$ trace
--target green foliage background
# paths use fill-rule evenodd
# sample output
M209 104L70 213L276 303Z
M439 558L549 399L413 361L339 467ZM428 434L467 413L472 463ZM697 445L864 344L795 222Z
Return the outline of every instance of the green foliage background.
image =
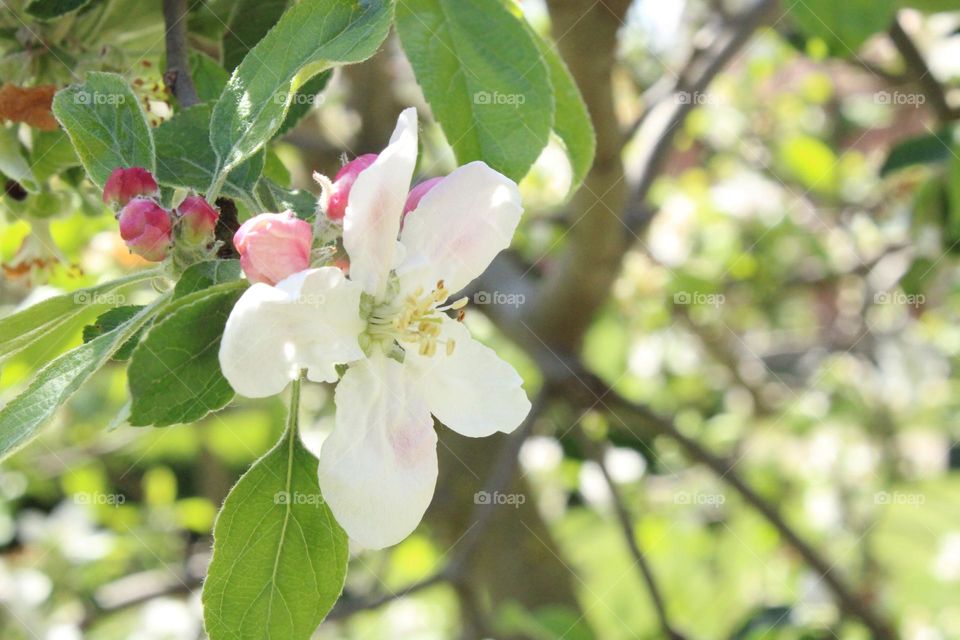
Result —
M912 26L923 55L937 63L956 45L960 8L952 2L814 2L785 2L708 88L681 124L646 202L656 214L632 241L607 302L590 324L580 353L590 370L621 395L673 419L682 433L737 462L736 471L783 512L786 520L908 638L960 638L960 488L957 410L960 296L955 255L960 238L960 168L953 116L936 115L914 71L883 45L893 16ZM163 90L163 20L158 2L49 2L12 2L0 19L0 78L19 85L80 83L57 97L68 133L0 129L0 177L18 179L28 198L0 197L0 257L9 268L0 284L2 317L39 297L82 289L142 266L126 253L97 189L116 164L152 164L166 190L215 188L237 201L241 215L290 206L306 217L313 213L311 170L334 175L343 152L352 156L381 148L402 105L418 104L424 129L420 176L441 175L464 161L482 158L520 181L527 210L511 255L539 278L568 247L583 211L571 211L569 196L588 175L595 149L585 109L549 39L515 40L550 30L546 5L492 0L411 0L396 7L396 35L387 36L389 11L334 16L364 32L362 46L328 47L294 28L323 18L301 2L296 19L267 37L296 49L295 64L284 54L241 63L289 3L222 0L191 4L192 74L204 104L181 110ZM131 358L144 367L131 377L115 356L148 319L131 314L88 335L82 359L30 381L53 358L83 344L83 330L110 306L149 304L156 295L146 286L95 290L120 302L92 305L60 300L43 340L32 324L0 327L0 423L16 425L0 434L4 451L25 442L59 406L48 381L59 373L76 383L104 363L32 442L0 465L0 637L193 638L203 635L200 597L216 514L239 477L283 438L287 398L230 401L230 389L214 385L216 414L164 403L163 366L164 328L221 315L238 291L235 271L170 294L194 315L162 316ZM603 476L574 431L610 447L605 457L676 626L691 638L868 638L856 619L841 615L824 586L751 505L664 437L633 438L599 401L583 411L549 406L520 453L525 496L548 527L577 602L534 608L516 602L479 608L494 637L657 638L663 632L615 518ZM659 81L677 74L695 34L717 25L716 2L689 0L672 26L653 0L638 0L619 31L612 100L625 133L653 101ZM374 610L325 621L318 638L456 638L477 614L460 592L442 583ZM451 551L430 518L415 534L392 550L351 556L345 591L347 600L388 595L434 574ZM94 131L112 111L80 109L69 93L119 83L130 96L111 145L75 133ZM472 304L469 325L516 366L533 394L543 380L534 363ZM301 427L305 444L313 452L332 419L331 389L305 384ZM277 71L256 93L267 114L251 121L235 100L239 82L258 64ZM642 126L620 153L630 182L650 149ZM491 86L530 97L514 111L475 98ZM943 62L934 75L953 102L960 69ZM51 264L14 278L26 246ZM211 331L190 336L199 351L218 337ZM473 505L438 502L433 511L469 511ZM282 84L293 105L265 100ZM327 72L338 63L361 60L382 51L358 66ZM497 579L522 585L530 577L517 572ZM344 541L331 540L329 553L340 558ZM496 56L520 41L508 63Z

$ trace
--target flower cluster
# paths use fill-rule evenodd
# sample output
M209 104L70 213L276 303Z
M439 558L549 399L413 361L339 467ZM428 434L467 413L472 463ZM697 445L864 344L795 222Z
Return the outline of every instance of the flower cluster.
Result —
M167 258L176 241L187 247L206 247L212 243L219 214L206 200L197 195L189 195L173 210L165 209L159 201L159 189L156 181L148 170L138 167L115 169L106 181L103 192L104 203L120 210L117 215L121 236L131 251L149 261L160 262Z
M304 372L310 381L337 383L335 427L320 451L319 478L325 500L350 537L365 547L380 548L398 543L416 528L433 496L437 475L435 419L470 438L512 431L523 421L531 408L518 373L490 349L472 338L461 321L467 298L453 296L483 272L496 255L510 244L522 212L517 184L481 162L470 163L445 176L410 187L416 162L418 130L415 109L403 111L388 146L380 153L362 156L347 164L328 185L324 199L328 224L342 225L342 247L350 260L345 270L334 266L311 267L312 229L289 213L258 215L243 225L234 238L244 271L253 285L240 297L227 322L219 353L222 372L237 392L250 398L275 395ZM342 377L337 366L347 365Z

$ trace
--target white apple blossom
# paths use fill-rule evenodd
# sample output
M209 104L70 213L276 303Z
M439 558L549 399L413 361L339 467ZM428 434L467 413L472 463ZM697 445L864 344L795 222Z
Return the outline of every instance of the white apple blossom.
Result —
M335 382L338 364L349 365L335 391L336 415L334 430L321 447L319 470L320 485L328 505L351 538L368 549L397 544L415 529L433 497L437 476L436 436L431 415L464 436L479 437L515 430L531 409L517 372L489 348L474 340L463 325L446 313L463 307L467 300L447 301L451 292L458 292L484 271L496 254L508 246L523 212L516 184L480 161L460 167L429 190L399 228L417 156L417 120L414 108L403 112L388 146L357 178L351 189L343 222L343 242L350 259L349 279L333 266L311 269L292 275L274 286L257 282L244 293L228 319L220 350L221 368L236 392L259 398L278 393L305 368L309 380Z

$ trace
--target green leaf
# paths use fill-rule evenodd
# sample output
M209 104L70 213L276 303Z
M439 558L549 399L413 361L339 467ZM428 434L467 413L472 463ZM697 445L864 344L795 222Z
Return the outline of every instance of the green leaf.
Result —
M224 406L233 398L234 392L220 371L218 352L225 323L234 305L247 285L246 281L234 281L207 288L175 300L156 321L132 354L128 377L132 402L130 424L134 426L164 426L195 421Z
M951 158L950 146L952 142L952 136L948 130L937 134L929 134L911 138L900 143L892 148L880 171L881 177L907 167L919 165L931 165L942 164Z
M333 74L331 70L327 70L307 81L296 91L283 123L273 137L280 137L296 126L302 118L306 116L317 102L317 97L326 87Z
M532 37L537 44L549 71L556 107L554 131L563 143L570 162L572 171L571 194L579 188L593 164L596 147L595 133L589 113L578 88L562 58L554 49L554 45L545 41L528 27Z
M189 56L190 71L200 102L211 102L216 100L222 92L229 78L229 74L216 60L204 53L196 50L191 50Z
M240 0L234 4L228 25L222 41L224 66L228 72L233 71L244 59L252 47L256 45L278 21L287 7L287 0Z
M787 10L800 30L809 37L818 38L827 44L829 52L836 56L847 57L854 56L861 45L873 34L887 30L891 24L897 9L895 0L804 0L790 3Z
M486 0L406 0L397 5L397 31L424 94L461 163L482 160L514 180L522 178L547 144L553 126L555 107L547 66L524 23L499 3Z
M217 183L228 172L262 147L283 123L292 95L308 78L334 65L361 61L371 56L386 37L390 24L392 4L389 0L303 0L286 12L277 24L250 52L235 70L225 90L215 105L211 122L211 144L218 157ZM217 191L218 183L210 191Z
M274 149L268 148L266 153L264 169L262 174L262 178L268 179L284 187L289 187L292 182L292 175L277 154Z
M294 382L289 428L279 443L245 473L227 497L214 527L214 550L202 596L206 630L211 640L246 638L282 638L286 640L308 640L340 595L345 578L348 555L347 537L323 501L318 483L317 461L300 443L296 427L299 398L299 382Z
M84 327L82 336L85 343L112 331L131 319L145 307L141 305L127 305L108 310L97 318L94 323ZM142 329L129 340L121 346L113 356L113 360L122 361L127 360L139 341L139 337L142 332Z
M287 189L264 177L258 185L258 194L270 210L277 211L292 210L300 219L309 220L316 215L317 197L307 191Z
M66 130L83 165L92 181L101 188L112 171L119 167L142 167L156 173L153 136L140 103L125 80L118 74L91 72L84 83L69 86L56 93L53 102L53 113Z
M208 104L197 104L181 111L157 128L155 133L158 162L157 178L160 183L168 186L189 188L202 192L206 190L213 180L216 156L209 142L209 131L212 106ZM258 153L230 172L224 185L224 193L235 198L244 198L254 189L263 169L264 158L262 153Z
M110 282L44 300L12 315L0 319L0 363L83 313L102 311L108 308L125 304L126 297L115 292L121 287L153 277L159 273L155 270L144 270Z
M43 368L25 390L0 410L0 459L5 457L34 437L40 428L55 412L89 377L103 366L150 318L156 309L167 300L161 297L132 318L111 331L62 355Z
M63 131L34 131L32 149L30 155L30 160L34 175L39 182L44 182L68 168L78 166L80 162L72 146L68 137Z
M185 270L174 288L174 299L181 298L201 290L220 284L236 281L241 278L242 272L239 261L231 259L232 260L213 260L196 263Z
M52 19L81 8L88 4L91 0L31 0L26 6L25 11L29 14L37 18L44 20Z
M10 128L0 127L0 174L12 179L21 184L27 191L35 193L40 190L40 186L33 172L24 155L23 148L17 137L16 127Z
M943 228L945 236L948 242L948 250L957 251L956 243L960 236L960 162L953 153L948 165L944 182L947 209Z

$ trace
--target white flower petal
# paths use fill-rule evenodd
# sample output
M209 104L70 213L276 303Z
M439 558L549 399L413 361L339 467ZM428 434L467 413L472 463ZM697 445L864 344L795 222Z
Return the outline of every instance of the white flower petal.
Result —
M452 354L447 355L440 344L436 354L430 357L418 355L415 348L407 350L404 365L410 368L433 415L446 426L467 437L483 437L499 432L510 433L525 419L532 406L522 386L522 379L511 365L499 358L493 350L472 338L466 328L460 323L446 318L440 339L456 341Z
M405 291L422 285L426 291L432 290L438 280L443 279L448 290L458 292L482 273L498 253L509 246L523 210L517 184L478 160L460 167L442 180L423 197L418 207L407 215L400 239L407 251L405 263L398 269Z
M379 155L376 161L359 175L351 189L344 219L343 243L350 258L350 278L361 284L367 293L377 296L383 292L389 272L394 266L394 258L401 217L416 162L418 138L416 109L410 108L402 112L389 144Z
M300 370L307 367L309 380L332 382L337 379L335 364L347 362L364 356L356 339L365 327L359 315L360 287L346 279L341 270L332 266L295 273L274 287L263 283L254 284L241 296L228 318L221 343L219 356L222 372L236 392L247 397L265 397L281 392Z
M370 359L353 364L338 384L336 391L336 426L322 446L319 467L319 482L324 496L336 519L354 541L367 548L378 549L398 543L416 528L432 499L437 479L436 435L428 408L405 374L403 365L378 353Z

